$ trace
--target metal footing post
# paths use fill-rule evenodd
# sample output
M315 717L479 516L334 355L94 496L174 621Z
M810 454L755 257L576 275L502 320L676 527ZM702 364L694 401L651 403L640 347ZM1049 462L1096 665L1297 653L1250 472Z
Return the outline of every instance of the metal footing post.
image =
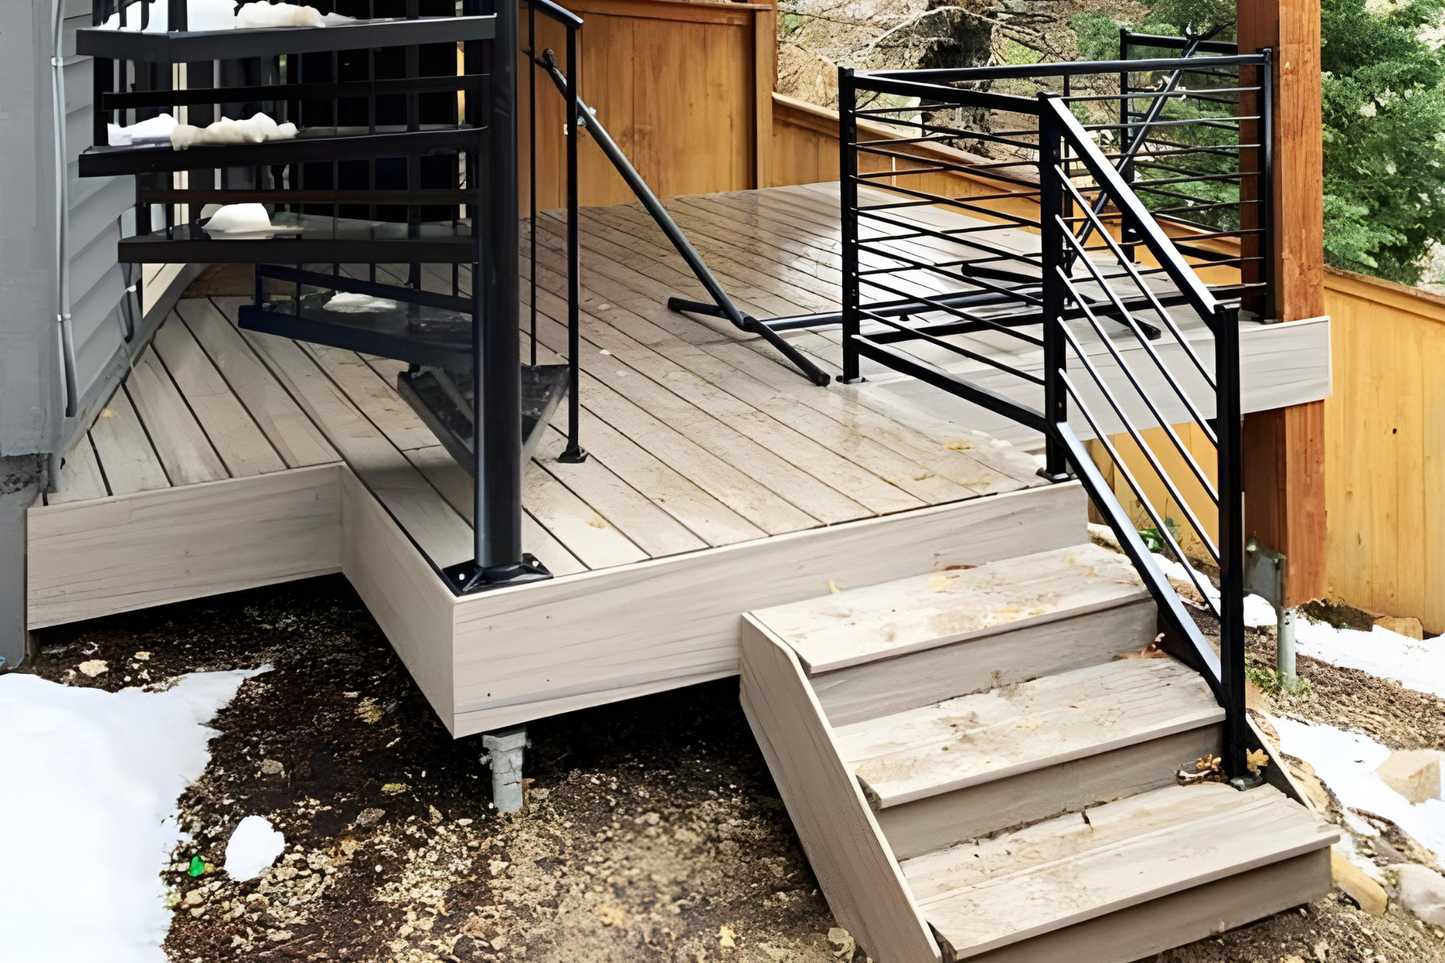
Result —
M525 726L518 726L482 735L484 751L481 761L492 769L493 803L499 812L507 813L518 812L523 808L524 798L522 779L524 751L528 743Z
M1276 669L1282 684L1288 691L1297 685L1297 677L1295 659L1295 632L1296 612L1295 608L1277 608L1277 640Z

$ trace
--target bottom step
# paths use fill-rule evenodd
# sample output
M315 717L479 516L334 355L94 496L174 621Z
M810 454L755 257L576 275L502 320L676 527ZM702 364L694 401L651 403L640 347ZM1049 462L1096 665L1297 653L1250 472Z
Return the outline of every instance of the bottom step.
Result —
M439 439L452 457L470 473L474 473L472 387L470 373L460 374L429 368L400 372L397 379L397 391ZM568 365L525 365L521 367L522 463L529 461L535 452L555 410L568 389L570 369Z
M984 840L961 844L903 861L900 865L921 913L935 932L946 959L1051 960L1042 942L1055 945L1059 960L1126 963L1156 950L1140 949L1141 926L1159 928L1160 949L1182 944L1315 898L1330 886L1328 848L1339 836L1304 808L1268 786L1242 793L1224 784L1168 787L1052 819ZM1249 882L1257 870L1295 863L1292 873L1261 875L1272 880L1265 890ZM1163 900L1187 891L1187 897L1176 906Z

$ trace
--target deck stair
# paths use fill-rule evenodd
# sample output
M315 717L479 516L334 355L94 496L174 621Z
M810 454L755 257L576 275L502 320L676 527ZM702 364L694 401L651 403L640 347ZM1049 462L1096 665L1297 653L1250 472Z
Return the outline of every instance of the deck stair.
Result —
M744 617L741 700L833 912L878 963L937 960L1126 963L1305 902L1330 886L1328 847L1337 836L1304 807L1269 785L1242 792L1223 782L1178 786L1175 772L1220 749L1225 713L1197 672L1148 648L1156 634L1156 606L1126 558L1094 545L1084 544L841 591L750 613Z

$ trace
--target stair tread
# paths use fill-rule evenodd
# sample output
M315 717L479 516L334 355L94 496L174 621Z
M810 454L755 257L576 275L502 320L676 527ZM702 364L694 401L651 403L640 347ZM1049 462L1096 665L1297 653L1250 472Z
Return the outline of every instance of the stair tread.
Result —
M1090 543L963 568L959 567L755 611L753 615L793 648L810 675L1148 598L1147 593L1128 558Z
M905 860L900 865L924 917L959 958L975 955L1219 879L1326 847L1339 839L1335 830L1270 786L1241 793L1224 784L1167 787L1059 817L981 841L965 843Z
M1171 659L1124 659L1048 676L836 728L835 737L839 750L880 809L1088 756L1222 721L1224 714L1201 676Z

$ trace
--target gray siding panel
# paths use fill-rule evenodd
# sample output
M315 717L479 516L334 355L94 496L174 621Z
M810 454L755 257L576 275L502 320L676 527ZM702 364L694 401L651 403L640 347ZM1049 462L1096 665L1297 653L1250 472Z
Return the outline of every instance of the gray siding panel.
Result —
M0 170L4 171L4 189L0 191L0 454L19 454L47 450L58 442L61 414L57 323L55 319L54 206L52 115L49 57L49 0L10 0L0 10L0 110Z
M76 396L108 391L120 372L116 354L126 351L119 305L126 296L125 271L115 263L115 245L121 235L118 220L134 201L132 179L78 179L75 157L91 143L91 64L89 58L75 58L75 31L90 22L90 0L8 0L0 11L0 151L5 179L0 195L0 454L59 450L75 427L64 420L63 372L59 350L57 271L54 262L54 139L50 57L53 1L64 4L65 114L71 211L67 253L71 275L71 307L77 369Z

